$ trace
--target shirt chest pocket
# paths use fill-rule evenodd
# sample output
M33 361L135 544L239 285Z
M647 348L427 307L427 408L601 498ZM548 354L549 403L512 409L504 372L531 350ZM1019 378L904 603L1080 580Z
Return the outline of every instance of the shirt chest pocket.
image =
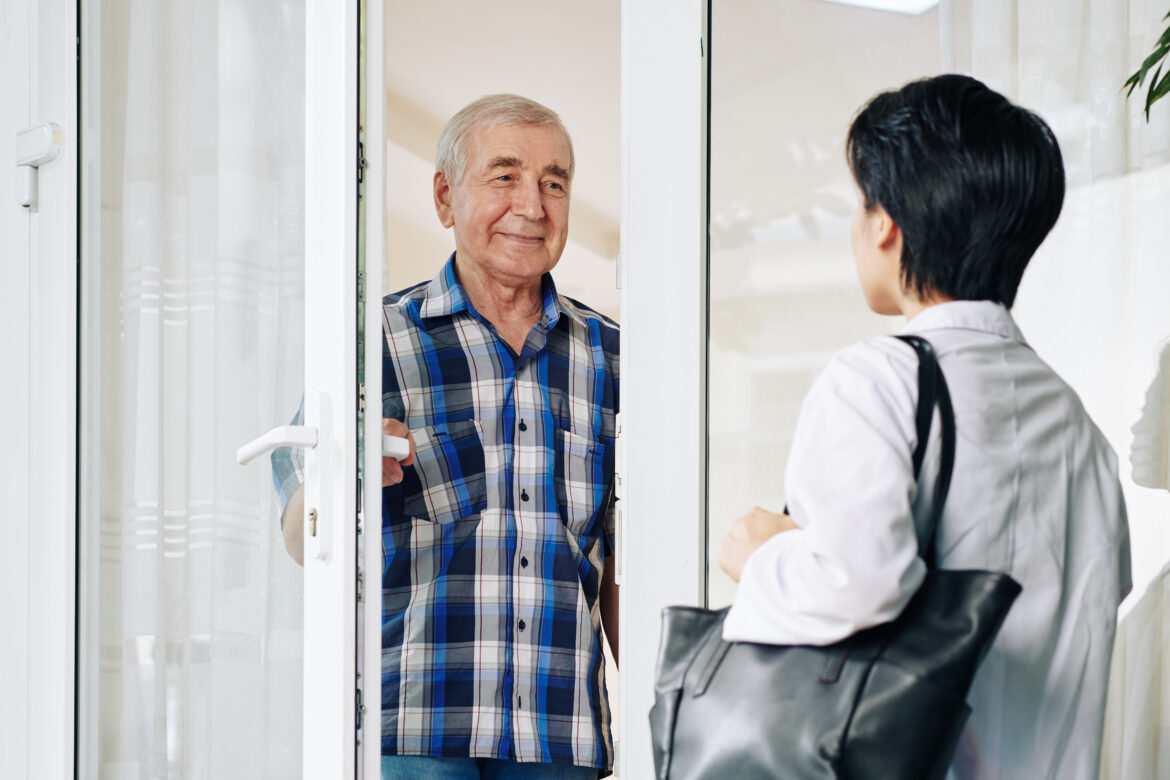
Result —
M481 425L473 419L411 430L416 446L416 456L413 465L404 469L403 492L403 511L406 516L447 524L482 513L486 505L485 465Z
M559 428L556 432L555 472L555 488L559 514L569 532L576 537L588 534L607 494L613 477L613 447L597 440Z

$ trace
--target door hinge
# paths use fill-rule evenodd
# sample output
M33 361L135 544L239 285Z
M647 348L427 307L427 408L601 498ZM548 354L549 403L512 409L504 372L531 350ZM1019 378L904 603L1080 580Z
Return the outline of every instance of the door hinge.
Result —
M367 162L364 151L364 143L363 128L359 128L359 136L357 144L357 180L359 185L364 184L364 172L367 166Z
M359 733L362 729L363 717L363 702L362 689L358 686L355 691L355 721L356 729ZM360 673L358 676L358 685L360 686Z

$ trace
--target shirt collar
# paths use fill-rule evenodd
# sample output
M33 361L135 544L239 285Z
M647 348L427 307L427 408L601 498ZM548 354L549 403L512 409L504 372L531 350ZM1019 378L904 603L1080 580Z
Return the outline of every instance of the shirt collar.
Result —
M450 316L462 311L467 311L479 317L455 271L455 253L453 253L435 278L427 285L425 295L419 310L419 316L423 318ZM562 313L579 322L584 322L581 315L574 308L563 304L551 275L547 273L542 278L542 313L540 324L551 330L558 322Z
M1001 338L1025 343L1023 336L1007 308L1002 304L991 301L969 301L965 300L941 303L926 308L905 324L900 333L921 333L926 331L944 329L959 329L977 331L995 335Z

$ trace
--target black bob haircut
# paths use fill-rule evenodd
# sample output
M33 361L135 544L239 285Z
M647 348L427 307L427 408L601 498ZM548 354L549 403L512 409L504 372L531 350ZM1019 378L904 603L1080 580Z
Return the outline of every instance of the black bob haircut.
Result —
M938 293L957 300L992 300L1011 307L1027 263L1055 223L1063 205L1065 182L1061 153L1053 132L1043 120L972 78L959 75L943 75L910 83L902 88L877 95L859 111L850 128L846 146L847 159L868 210L880 204L902 231L902 283L921 298Z

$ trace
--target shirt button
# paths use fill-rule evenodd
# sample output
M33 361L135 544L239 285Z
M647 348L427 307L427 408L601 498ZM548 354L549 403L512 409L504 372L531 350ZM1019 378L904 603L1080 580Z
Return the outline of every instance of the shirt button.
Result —
M522 501L528 502L529 498L529 497L526 491L527 490L522 490L521 497Z
M523 432L527 430L527 428L526 424L524 420L520 420L518 427L521 432Z
M520 561L522 568L526 568L528 565L528 559L525 557L523 555Z
M526 622L523 619L519 620L518 625L520 631L524 631L526 627Z

